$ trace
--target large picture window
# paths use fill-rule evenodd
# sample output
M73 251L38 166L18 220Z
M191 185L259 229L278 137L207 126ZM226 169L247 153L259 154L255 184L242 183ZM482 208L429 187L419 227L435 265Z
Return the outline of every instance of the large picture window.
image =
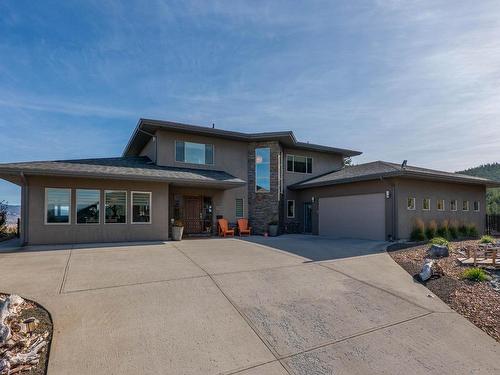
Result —
M55 188L46 188L45 193L46 211L45 224L70 224L71 200L71 189Z
M105 191L105 223L109 224L116 223L126 223L127 207L127 193L124 191Z
M312 173L312 158L310 157L299 156L293 155L287 155L287 171L289 172L302 173Z
M179 141L175 141L175 161L180 162L195 164L206 164L210 165L214 164L214 146L211 144L205 144L189 142Z
M76 218L77 224L99 224L100 220L99 214L100 212L100 190L80 189L76 189Z
M151 192L131 192L132 210L132 223L151 223Z
M256 192L270 192L270 148L255 148L255 162L256 184Z

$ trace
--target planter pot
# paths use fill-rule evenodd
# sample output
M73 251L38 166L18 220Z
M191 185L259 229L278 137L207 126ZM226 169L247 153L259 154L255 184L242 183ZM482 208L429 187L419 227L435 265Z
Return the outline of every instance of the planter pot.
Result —
M173 226L172 229L172 240L177 241L181 241L182 239L184 227L179 227Z
M273 237L278 235L278 225L269 225L269 236Z

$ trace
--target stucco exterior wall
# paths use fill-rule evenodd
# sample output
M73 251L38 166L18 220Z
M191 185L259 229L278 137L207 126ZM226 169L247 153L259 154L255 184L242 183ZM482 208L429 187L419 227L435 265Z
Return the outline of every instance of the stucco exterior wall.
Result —
M168 193L169 187L167 183L78 178L63 178L35 176L28 176L29 190L28 207L29 212L28 235L27 243L34 244L79 243L166 240L168 239ZM63 188L71 188L71 224L45 224L45 191L46 187ZM75 189L80 188L101 189L100 224L76 224L76 196ZM127 190L127 224L104 224L104 190ZM143 191L152 192L152 207L151 211L152 219L152 224L131 224L130 191Z
M433 219L439 224L444 220L456 221L460 224L471 224L475 225L481 235L485 230L486 186L425 181L424 180L402 179L396 179L398 207L397 213L398 219L398 231L399 237L405 239L409 238L411 232L414 227L416 218L422 219L426 225ZM416 197L416 210L407 210L407 199L410 197ZM431 209L427 211L422 210L422 200L425 198L431 198ZM438 211L436 207L438 199L445 199L445 211ZM450 211L450 200L457 199L457 211ZM469 200L469 211L462 211L462 200ZM474 201L480 201L480 212L474 212L473 206Z

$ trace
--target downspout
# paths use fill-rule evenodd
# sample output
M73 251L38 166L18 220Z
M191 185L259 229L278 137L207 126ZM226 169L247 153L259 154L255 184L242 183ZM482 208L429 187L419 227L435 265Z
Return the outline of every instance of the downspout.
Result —
M21 185L22 189L22 196L21 219L21 237L22 235L21 242L22 246L28 245L28 229L29 223L28 225L29 217L29 197L28 182L26 177L23 172L20 172Z
M152 137L153 141L155 144L155 157L154 164L157 164L158 154L158 146L157 137L155 134L148 132L144 130L139 127L138 130L139 131L143 133Z

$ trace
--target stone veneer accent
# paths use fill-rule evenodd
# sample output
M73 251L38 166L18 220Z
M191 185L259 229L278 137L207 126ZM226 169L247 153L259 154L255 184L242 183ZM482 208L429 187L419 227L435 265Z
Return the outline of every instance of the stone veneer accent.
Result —
M280 220L280 195L278 183L279 172L278 161L278 156L281 152L281 147L279 143L275 141L269 142L253 142L249 144L248 151L248 202L249 224L252 228L252 232L256 234L261 234L267 231L269 222L273 220ZM270 147L270 193L257 193L255 187L255 148Z

